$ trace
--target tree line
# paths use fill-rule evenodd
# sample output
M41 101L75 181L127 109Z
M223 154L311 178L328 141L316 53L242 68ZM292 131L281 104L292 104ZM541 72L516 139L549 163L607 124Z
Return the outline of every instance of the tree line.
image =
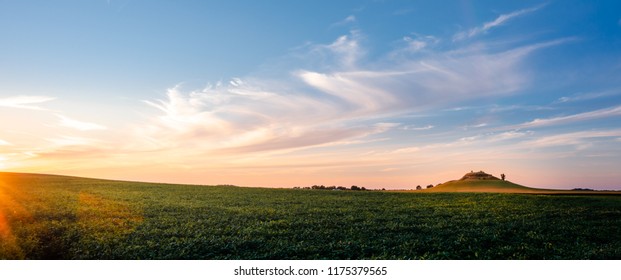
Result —
M316 185L312 185L314 186L307 187L303 187L297 186L292 188L297 189L318 190L333 190L354 191L367 191L371 189L367 189L364 187L359 187L355 185L353 185L349 188L341 186L334 186ZM420 185L419 185L414 189L418 190L422 190L424 188ZM429 189L434 187L434 185L430 184L425 187L425 188ZM383 188L381 190L385 190L387 189ZM375 190L380 190L379 188Z
M349 188L341 186L330 186L318 185L314 185L310 187L294 187L294 189L304 189L323 190L342 190L361 191L365 191L368 190L364 187L359 187L355 185L353 185Z

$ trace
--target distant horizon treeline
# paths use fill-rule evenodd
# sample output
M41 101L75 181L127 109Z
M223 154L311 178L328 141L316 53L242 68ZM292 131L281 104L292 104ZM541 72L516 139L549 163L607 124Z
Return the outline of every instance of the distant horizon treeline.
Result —
M359 187L355 185L353 185L349 188L341 186L336 186L314 185L312 186L303 187L297 186L292 188L294 189L298 189L317 190L334 190L355 191L383 191L387 190L385 188L377 189L368 189L364 187ZM412 190L416 189L417 190L421 190L424 188L419 185L414 188L412 188ZM432 184L430 184L426 186L427 189L432 188L435 186Z
M306 187L301 187L297 186L293 188L296 189L303 189L322 190L340 190L359 191L365 191L370 190L363 187L359 187L355 185L353 185L349 188L341 186L334 186L316 185L312 185L314 186ZM386 189L381 189L384 190Z

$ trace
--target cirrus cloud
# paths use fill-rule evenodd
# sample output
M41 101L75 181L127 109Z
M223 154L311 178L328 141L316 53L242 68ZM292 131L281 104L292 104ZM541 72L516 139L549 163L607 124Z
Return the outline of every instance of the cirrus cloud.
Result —
M103 130L107 129L106 127L98 124L87 122L77 120L64 116L65 115L56 114L56 115L60 120L59 126L60 125L61 126L70 128L82 131Z
M46 110L38 106L32 104L44 103L55 99L54 97L44 96L38 96L18 95L20 96L15 96L0 98L0 107L5 107L22 109L39 110Z
M484 23L482 26L472 28L467 31L463 31L458 33L453 36L453 41L458 41L463 40L485 33L490 30L504 24L510 20L536 11L544 7L547 4L542 4L531 8L523 9L506 14L502 14L492 21Z
M388 61L380 60L370 64L364 63L366 51L361 42L362 34L358 31L337 38L333 43L310 46L307 51L310 58L333 56L332 64L317 69L291 68L288 77L277 82L257 77L233 78L227 83L221 83L198 90L185 90L179 85L168 90L164 99L145 100L146 104L159 110L159 114L137 132L158 148L192 147L209 153L239 153L296 149L323 146L338 143L353 143L352 139L359 139L386 132L399 125L385 126L385 119L404 114L428 110L435 107L493 96L503 96L513 94L527 86L530 78L522 69L524 60L534 51L564 43L570 39L562 39L516 47L495 52L472 49L452 49L448 51L430 51L422 57L413 57L395 61L387 54ZM428 126L411 130L426 130L434 127Z

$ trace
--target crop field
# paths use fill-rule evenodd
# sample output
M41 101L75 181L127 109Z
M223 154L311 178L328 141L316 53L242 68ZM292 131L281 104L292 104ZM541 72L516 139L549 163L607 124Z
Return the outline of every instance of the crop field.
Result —
M124 182L44 175L0 173L0 259L621 259L621 196L553 195L357 191L336 191L248 188L225 186L196 186Z

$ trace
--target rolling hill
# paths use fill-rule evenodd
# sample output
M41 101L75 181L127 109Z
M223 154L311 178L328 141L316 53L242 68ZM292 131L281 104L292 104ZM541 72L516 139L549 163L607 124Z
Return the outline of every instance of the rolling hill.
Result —
M504 180L502 180L494 176L481 171L477 172L470 172L464 175L461 179L449 181L438 185L432 188L424 190L426 192L474 192L497 193L511 193L534 194L602 194L605 192L581 191L563 190L541 189L528 187Z
M537 189L524 186L507 181L497 180L454 180L439 185L433 188L424 190L428 192L479 192L502 193L531 193L554 192L556 190Z

